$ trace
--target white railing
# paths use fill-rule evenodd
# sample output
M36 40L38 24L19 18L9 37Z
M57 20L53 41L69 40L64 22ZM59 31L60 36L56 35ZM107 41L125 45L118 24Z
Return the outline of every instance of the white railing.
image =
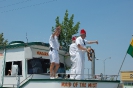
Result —
M30 79L32 79L33 74L32 74L29 76L21 82L20 82L19 86L21 86L22 85ZM17 88L17 83L15 84L3 84L3 87L8 87Z
M87 79L93 79L98 80L102 80L115 81L118 76L116 75L102 75L104 76L98 75L93 75L95 76L89 75L89 78L87 77L84 78Z
M85 79L83 80L97 80L110 81L116 81L116 77L119 77L116 75L104 75L106 76L102 75L103 76L99 75L96 75L92 76L91 74L87 75L89 74L84 74L83 73ZM74 74L64 73L57 73L56 75L56 79L66 79L66 80L70 78L68 76L72 75L76 75ZM32 79L35 74L30 74L27 78L20 82L19 86L21 86L22 85L30 79ZM15 84L3 84L3 87L9 87L16 88L17 87L17 83ZM42 74L37 74L40 75L51 75L48 73L44 73ZM65 75L65 76L61 78L62 77L58 77L58 74ZM83 75L81 74L76 74L77 75Z
M25 80L24 78L23 82L22 80L19 85L21 86L22 85L30 79L32 79L32 78L34 74L29 75Z
M102 80L115 81L117 77L120 77L117 75L96 75L92 76L91 74L83 74L86 81L87 80ZM83 75L81 74L76 74L62 73L57 73L56 76L56 78L61 78L57 76L60 74L61 75L65 75L65 77L63 78L62 76L62 79L68 79L70 78L67 76L74 75ZM49 75L49 73L45 73L43 74L39 74L42 75Z

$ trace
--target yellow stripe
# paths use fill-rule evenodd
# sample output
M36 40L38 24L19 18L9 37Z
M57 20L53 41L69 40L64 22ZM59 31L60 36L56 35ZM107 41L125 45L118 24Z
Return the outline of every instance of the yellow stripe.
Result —
M130 44L131 44L132 47L133 45L133 37Z

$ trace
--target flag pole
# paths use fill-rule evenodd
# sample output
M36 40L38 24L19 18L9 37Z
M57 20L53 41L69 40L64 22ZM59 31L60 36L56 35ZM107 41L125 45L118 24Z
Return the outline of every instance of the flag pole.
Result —
M127 53L126 54L124 58L120 68L118 72L118 74L116 78L116 81L118 77L121 69L125 60Z
M127 53L126 51L126 54L123 60L122 64L120 68L117 76L116 79L116 81L118 77L121 69L125 60ZM119 83L117 87L118 88L120 83ZM133 38L133 35L132 36Z
M118 77L121 69L125 60L127 53L126 51L126 54L123 60L122 64L120 68L117 76L116 79L116 81ZM133 39L133 34L132 37Z

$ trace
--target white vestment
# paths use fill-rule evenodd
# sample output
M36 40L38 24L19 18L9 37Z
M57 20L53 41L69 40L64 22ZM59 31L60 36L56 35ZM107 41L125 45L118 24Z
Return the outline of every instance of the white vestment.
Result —
M84 79L84 72L85 58L85 51L78 49L76 55L77 62L76 67L76 75L75 79L81 80L79 79ZM87 41L88 40L83 39L80 37L79 36L76 40L76 45L80 44L82 47L86 47Z
M76 75L76 61L77 61L75 57L76 57L77 47L76 43L72 43L69 48L69 53L71 58L70 59L72 63L70 74L70 79L75 79Z
M53 39L52 34L49 39L49 43L51 48L53 49L49 51L50 61L51 63L54 62L58 64L59 64L59 53L58 55L59 45L60 47L57 36L53 36L55 37Z

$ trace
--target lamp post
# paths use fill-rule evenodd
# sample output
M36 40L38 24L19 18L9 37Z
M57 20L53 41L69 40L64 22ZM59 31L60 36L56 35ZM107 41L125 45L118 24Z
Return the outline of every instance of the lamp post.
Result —
M104 60L100 59L95 59L98 60L102 60L104 64L104 77L105 75L105 62L107 59L111 59L111 57L105 59Z
M85 68L83 69L88 69L88 80L89 78L89 68Z

